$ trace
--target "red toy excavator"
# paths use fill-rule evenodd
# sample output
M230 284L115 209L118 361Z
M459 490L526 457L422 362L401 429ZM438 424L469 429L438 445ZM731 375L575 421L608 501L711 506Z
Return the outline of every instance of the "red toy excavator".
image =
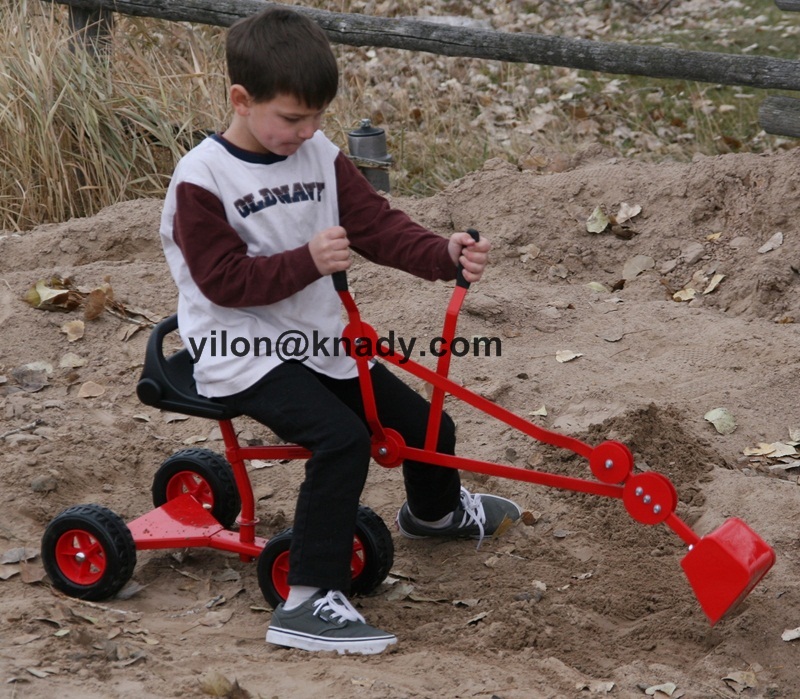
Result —
M342 343L356 362L368 424L372 434L372 456L381 466L396 467L406 459L618 499L633 519L645 525L666 524L689 548L680 564L712 626L744 599L775 563L774 550L740 519L730 517L717 530L700 537L675 514L678 498L674 485L663 475L650 471L633 473L633 455L623 443L609 440L594 446L542 428L453 382L448 376L458 315L469 286L460 271L446 314L441 339L442 352L435 371L397 354L360 316L343 272L332 275L334 284L349 317ZM137 387L138 397L149 406L219 421L225 446L225 458L205 449L186 449L168 458L155 473L152 490L154 509L127 524L112 511L97 505L75 505L52 519L42 538L42 561L55 587L68 595L93 600L111 597L133 576L137 550L171 548L206 547L238 553L242 560L258 560L258 582L266 600L274 607L288 595L287 574L291 528L267 540L256 536L255 503L245 461L252 459L306 459L310 452L296 445L240 446L232 422L238 415L196 392L188 349L164 357L163 339L178 328L176 315L157 324L149 340L142 376ZM587 459L592 478L577 478L440 453L435 449L446 393L538 441L571 451ZM371 386L369 362L376 355L434 386L425 448L409 448L399 434L381 426ZM363 505L359 511L351 564L354 593L369 593L381 584L393 564L393 547L390 533L378 515Z

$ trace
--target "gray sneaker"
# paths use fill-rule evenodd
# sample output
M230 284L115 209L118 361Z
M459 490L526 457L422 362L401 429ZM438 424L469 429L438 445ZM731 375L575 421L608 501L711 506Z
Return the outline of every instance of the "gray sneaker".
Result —
M397 524L401 534L406 537L416 539L433 537L446 538L471 538L481 540L486 536L495 535L505 520L512 524L521 517L521 508L513 501L497 496L486 494L472 494L462 487L460 506L454 511L453 522L446 527L436 528L421 524L412 517L407 502L403 504L397 515Z
M266 638L267 643L311 651L334 651L338 653L377 654L396 642L396 637L368 625L343 594L338 591L321 591L294 609L286 611L282 603L274 610Z

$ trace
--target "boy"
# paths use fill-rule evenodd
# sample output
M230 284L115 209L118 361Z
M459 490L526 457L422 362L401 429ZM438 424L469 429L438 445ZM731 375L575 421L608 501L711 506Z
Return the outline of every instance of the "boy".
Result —
M354 360L329 349L301 359L281 358L282 334L302 332L306 337L339 338L342 330L340 303L329 275L351 266L351 247L371 261L396 267L427 279L453 280L460 262L466 281L478 281L486 265L489 243L459 231L447 240L421 227L380 197L352 164L319 130L322 116L338 90L338 69L326 35L315 23L290 9L276 8L239 21L229 31L226 46L233 118L225 132L207 138L180 161L172 178L163 213L161 235L168 264L179 289L178 317L182 339L189 348L225 329L229 338L270 338L273 349L267 356L199 353L194 369L197 390L264 424L284 441L300 444L311 451L297 501L290 552L288 599L273 612L267 642L301 649L376 654L397 641L395 637L368 625L345 597L351 579L350 564L357 511L370 460L370 436L366 426ZM408 537L477 538L494 533L503 518L519 519L521 509L510 500L488 495L472 495L461 487L457 470L407 462L403 466L407 500L398 513L399 532ZM371 371L381 423L398 431L411 446L423 447L429 403L376 361ZM454 422L444 414L437 449L454 454Z

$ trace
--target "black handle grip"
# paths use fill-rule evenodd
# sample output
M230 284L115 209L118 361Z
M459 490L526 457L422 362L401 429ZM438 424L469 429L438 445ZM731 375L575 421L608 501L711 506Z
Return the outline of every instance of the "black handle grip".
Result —
M470 287L470 283L464 278L463 273L463 266L459 263L457 270L456 285L467 289ZM474 229L470 228L465 231L477 242L480 238L480 235L478 231Z
M333 280L334 288L337 292L348 291L348 286L347 275L345 271L339 271L331 274Z

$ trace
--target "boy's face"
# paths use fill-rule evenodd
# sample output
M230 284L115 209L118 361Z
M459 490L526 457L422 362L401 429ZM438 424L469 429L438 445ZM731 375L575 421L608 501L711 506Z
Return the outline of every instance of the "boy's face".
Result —
M234 85L231 91L232 102L237 116L225 135L236 145L248 151L287 156L294 154L305 141L311 138L320 127L327 105L321 109L310 108L293 95L281 94L270 100L258 102L253 101L243 87Z

